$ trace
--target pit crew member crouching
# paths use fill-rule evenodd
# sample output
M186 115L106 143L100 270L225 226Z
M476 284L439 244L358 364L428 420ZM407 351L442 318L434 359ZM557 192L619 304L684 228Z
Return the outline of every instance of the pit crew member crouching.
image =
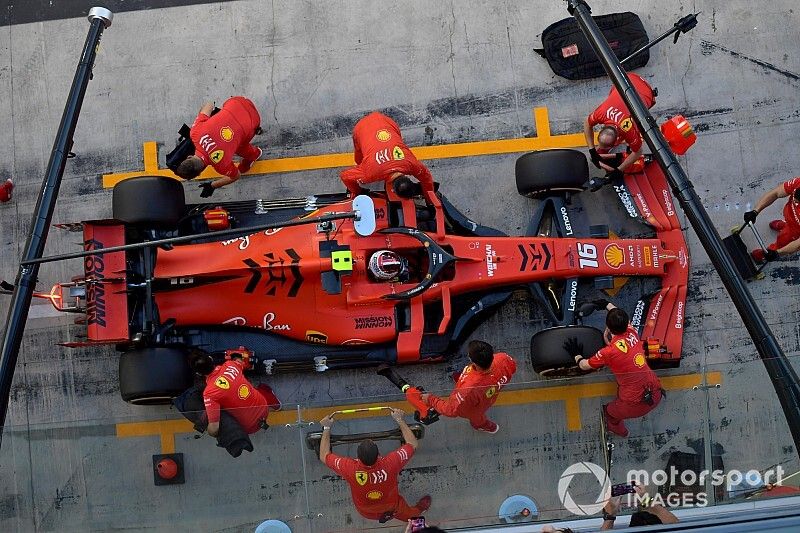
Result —
M564 349L574 357L576 362L582 370L596 370L607 365L615 376L618 386L617 399L603 406L607 429L623 438L629 435L623 420L641 417L653 410L661 401L663 390L657 376L648 365L645 354L644 346L635 329L630 323L627 313L606 300L601 299L593 301L597 308L607 310L605 337L607 345L588 358L582 356L583 346L573 337L564 342Z

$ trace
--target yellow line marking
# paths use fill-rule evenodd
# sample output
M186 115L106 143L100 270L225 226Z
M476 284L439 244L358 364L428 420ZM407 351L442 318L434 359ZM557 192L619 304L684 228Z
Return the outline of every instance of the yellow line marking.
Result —
M535 137L506 139L415 147L411 149L418 159L423 160L441 159L514 153L557 148L572 148L585 146L585 141L582 133L558 135L551 135L548 112L546 107L537 107L533 111L537 134ZM354 164L353 154L349 152L263 160L255 162L248 174L267 174L346 167ZM156 142L147 141L143 147L144 170L106 174L102 176L103 188L110 188L120 181L138 176L163 176L178 179L169 169L163 169L158 167L158 147ZM208 179L221 177L209 167L201 175L199 179Z
M614 396L617 390L616 382L581 384L502 391L495 405L504 406L561 401L565 402L567 430L578 431L582 429L580 399ZM175 433L190 433L194 431L192 424L184 419L120 423L116 425L117 438L160 436L161 454L175 453ZM664 390L685 390L703 384L703 374L694 373L685 375L669 376L660 378ZM308 421L318 421L335 410L354 409L374 407L374 403L362 403L340 406L331 406L300 409L302 419ZM297 411L292 409L270 413L268 421L271 425L297 424ZM340 419L372 418L380 415L374 410L348 414ZM705 375L707 385L717 385L722 383L722 374L718 372L710 372ZM386 406L412 412L413 408L405 401L381 403Z
M151 172L158 171L158 153L157 142L149 141L144 143L143 149L144 171L147 172Z

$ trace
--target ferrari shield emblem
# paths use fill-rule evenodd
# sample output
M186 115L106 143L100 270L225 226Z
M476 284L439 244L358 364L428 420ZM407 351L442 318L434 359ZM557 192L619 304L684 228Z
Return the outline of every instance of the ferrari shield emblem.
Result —
M218 163L223 159L224 155L224 151L222 150L216 150L210 154L209 157L213 163Z
M364 486L367 483L368 479L368 475L366 472L360 471L356 471L355 476L355 478L357 482L360 486Z
M622 131L626 132L630 131L633 126L632 120L630 118L626 118L620 123L620 127Z
M230 388L230 384L226 378L224 377L219 377L215 379L215 384L218 388L226 390Z
M485 394L486 398L492 398L496 393L496 387L492 386L487 389Z
M615 346L623 353L627 353L628 349L627 343L623 340L619 340L615 342Z
M395 146L392 151L392 156L395 161L403 160L405 157L405 155L403 151L399 146Z

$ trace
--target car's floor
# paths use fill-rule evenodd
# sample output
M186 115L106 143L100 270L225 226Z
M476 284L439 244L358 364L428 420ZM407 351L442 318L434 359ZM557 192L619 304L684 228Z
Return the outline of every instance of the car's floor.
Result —
M516 195L513 170L520 149L578 146L582 143L582 120L608 93L607 80L571 82L554 76L543 59L533 53L545 26L568 15L563 2L305 2L244 0L159 9L193 2L142 2L153 9L120 13L105 33L84 106L53 222L110 217L110 192L101 176L142 170L145 141L159 142L161 166L182 122L190 122L202 102L241 93L252 98L261 112L265 134L255 139L266 159L289 158L281 164L257 163L254 173L213 196L222 200L283 197L341 190L338 173L341 157L302 158L351 151L351 127L361 115L379 108L399 122L409 146L431 145L423 155L448 198L471 219L511 234L523 234L536 203ZM69 316L55 317L46 301L35 301L28 320L0 453L0 527L3 531L144 529L163 530L247 530L268 518L284 519L296 531L350 531L377 527L354 512L346 486L304 447L304 433L320 427L307 425L340 404L380 404L401 400L388 382L367 370L272 376L268 381L285 404L268 431L254 436L255 451L234 460L208 438L195 439L175 411L165 407L133 407L119 400L116 354L110 349L55 347L82 334ZM679 111L691 119L700 139L682 162L719 231L725 235L761 193L798 173L800 38L794 1L778 0L767 6L738 1L714 7L700 2L640 1L631 6L654 37L687 12L703 10L698 27L676 44L658 44L641 74L660 89L654 113L660 120ZM533 497L543 520L568 516L557 494L558 481L565 469L579 460L603 464L598 439L600 406L615 393L608 372L568 381L543 381L530 369L529 336L547 323L519 293L473 335L516 357L520 369L490 415L502 428L493 436L473 432L463 420L441 420L430 427L400 484L411 503L426 492L434 497L428 520L449 527L496 522L501 502L515 493ZM692 260L682 367L662 372L669 396L651 415L629 423L631 437L615 440L613 475L619 482L628 469L665 469L672 453L705 468L764 470L779 464L788 474L800 469L794 444L762 363L691 228L685 232ZM58 121L88 25L82 17L12 25L0 26L0 90L4 96L0 119L6 142L0 143L0 176L15 178L14 200L0 206L0 278L14 280ZM748 285L788 356L798 359L799 272L795 256L766 267L766 277ZM186 484L154 488L151 455L172 451L184 454ZM406 378L433 391L448 391L453 363L403 369ZM588 215L596 222L624 217L613 190L582 194ZM80 261L45 265L40 274L41 289L79 273ZM334 431L375 431L393 426L389 418L370 417L336 425ZM50 254L76 250L77 234L52 230L46 251ZM12 13L38 8L26 21L52 19L46 2L12 2ZM594 501L596 486L576 477L570 489L577 499ZM596 15L619 9L616 2L590 1ZM777 204L757 222L768 237L767 221L781 213ZM634 281L618 297L624 306L641 287ZM636 228L611 221L611 229L621 235L635 235ZM199 201L197 184L188 183L187 199ZM732 500L723 489L714 496L722 503Z

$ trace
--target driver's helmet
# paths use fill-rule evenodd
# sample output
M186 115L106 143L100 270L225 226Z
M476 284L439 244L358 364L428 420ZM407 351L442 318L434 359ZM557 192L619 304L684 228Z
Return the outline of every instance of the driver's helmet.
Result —
M381 250L374 253L370 258L368 267L371 274L378 280L387 281L400 277L406 270L406 261L395 252L388 250Z

